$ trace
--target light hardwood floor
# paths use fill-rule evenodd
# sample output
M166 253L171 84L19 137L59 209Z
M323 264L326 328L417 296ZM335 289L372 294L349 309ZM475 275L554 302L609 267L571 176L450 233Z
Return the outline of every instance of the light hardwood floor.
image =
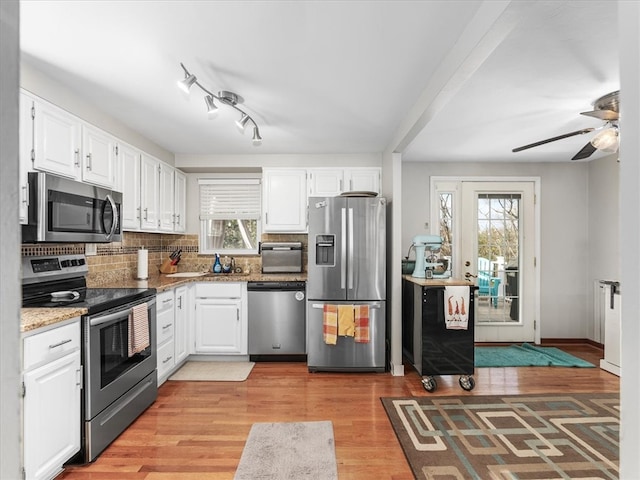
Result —
M467 393L458 386L458 376L437 377L438 389L431 394L425 391L416 372L405 365L405 377L393 377L387 374L308 373L304 363L257 363L246 382L186 382L168 381L160 387L157 401L91 465L70 467L57 478L67 480L169 480L232 479L252 424L256 422L274 422L332 420L334 428L339 478L343 480L409 480L413 477L380 401L380 397L512 394L587 392L619 392L619 378L598 368L529 367L525 368L477 368L474 376L476 388ZM598 365L603 352L594 346L573 344L560 347L566 351Z

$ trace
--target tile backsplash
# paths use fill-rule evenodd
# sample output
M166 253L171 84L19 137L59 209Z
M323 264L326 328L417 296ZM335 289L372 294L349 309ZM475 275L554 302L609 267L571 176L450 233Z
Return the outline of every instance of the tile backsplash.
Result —
M178 266L178 272L200 271L209 270L213 262L213 255L199 255L198 234L179 235L136 232L123 232L123 241L97 245L96 255L87 256L89 272L87 278L88 285L93 287L136 278L137 271L137 252L142 246L148 250L149 268L149 276L158 274L160 265L174 249L182 248L181 260ZM60 255L67 254L81 254L85 252L85 244L22 244L22 256ZM307 259L307 234L263 234L261 241L267 242L299 241L303 243L303 269L306 269ZM257 255L234 255L236 266L241 268L246 272L261 272L261 257Z

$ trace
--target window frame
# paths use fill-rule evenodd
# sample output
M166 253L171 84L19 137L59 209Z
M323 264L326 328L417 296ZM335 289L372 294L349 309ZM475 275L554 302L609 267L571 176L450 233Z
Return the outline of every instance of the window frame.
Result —
M203 255L213 255L217 253L221 255L255 255L259 254L259 244L262 232L262 181L261 177L256 175L246 176L225 176L222 175L218 176L198 177L198 213L199 231L198 235L199 253ZM202 210L202 204L201 187L208 184L243 185L255 185L258 192L259 204L255 217L251 217L250 220L256 220L256 247L251 249L226 248L208 249L206 240L208 231L207 225L212 219L207 218L203 219L201 214ZM228 218L224 220L240 220L238 219Z

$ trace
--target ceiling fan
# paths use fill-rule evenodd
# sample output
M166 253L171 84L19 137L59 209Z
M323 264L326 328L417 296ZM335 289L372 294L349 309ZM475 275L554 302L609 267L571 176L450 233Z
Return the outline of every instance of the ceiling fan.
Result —
M588 158L597 150L608 152L616 152L618 148L618 143L619 129L618 125L619 115L619 91L615 91L598 98L594 103L594 110L586 112L581 112L581 114L597 118L606 122L603 126L596 128L586 128L543 140L519 147L513 149L512 152L517 152L574 136L585 134L595 131L600 131L570 160L578 160Z

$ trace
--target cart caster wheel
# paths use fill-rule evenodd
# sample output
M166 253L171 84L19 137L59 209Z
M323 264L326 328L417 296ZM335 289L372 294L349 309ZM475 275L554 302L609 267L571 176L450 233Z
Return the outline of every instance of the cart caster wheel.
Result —
M459 383L461 387L462 388L467 391L472 391L475 386L475 382L472 376L461 376L459 379Z
M437 388L437 384L436 380L432 377L428 377L424 379L423 378L422 382L424 389L429 392L434 392Z

